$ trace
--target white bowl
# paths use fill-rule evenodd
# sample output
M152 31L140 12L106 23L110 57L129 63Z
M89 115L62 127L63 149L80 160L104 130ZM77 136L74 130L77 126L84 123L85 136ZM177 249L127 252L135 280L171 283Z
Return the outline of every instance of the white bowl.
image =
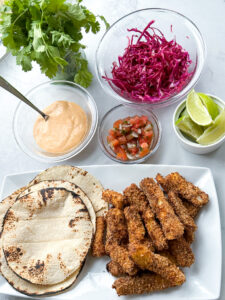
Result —
M201 145L197 143L193 142L185 137L179 129L175 124L178 119L180 115L180 114L185 107L186 103L186 99L185 99L177 106L174 113L172 123L173 121L173 128L177 138L180 143L186 150L195 154L206 154L214 151L220 147L224 142L225 141L225 137L224 135L221 139L214 143L209 145ZM210 94L206 94L209 96L219 105L223 108L225 108L225 102L221 99L216 96Z

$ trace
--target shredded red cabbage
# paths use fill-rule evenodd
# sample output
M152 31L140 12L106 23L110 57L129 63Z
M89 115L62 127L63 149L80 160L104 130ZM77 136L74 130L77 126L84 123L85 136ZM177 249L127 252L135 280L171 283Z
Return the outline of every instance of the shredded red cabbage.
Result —
M189 53L182 48L182 46L177 43L175 39L168 41L160 30L151 25L156 21L151 21L142 32L136 28L128 29L128 31L138 33L138 35L133 34L130 40L128 37L128 45L123 55L118 57L118 64L113 61L112 74L112 78L103 76L110 84L112 83L120 89L122 95L127 95L135 100L143 101L156 102L162 99L167 98L180 91L190 78L192 74L188 69L191 63ZM136 42L133 41L137 38Z

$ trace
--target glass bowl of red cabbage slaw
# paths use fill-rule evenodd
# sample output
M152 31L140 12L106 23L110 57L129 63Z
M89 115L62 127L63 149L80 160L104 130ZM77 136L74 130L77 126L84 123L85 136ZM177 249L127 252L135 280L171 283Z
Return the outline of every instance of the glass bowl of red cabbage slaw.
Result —
M129 104L125 105L121 104L115 107L114 107L107 112L103 117L100 123L98 130L98 137L101 148L105 155L111 159L117 162L125 164L134 164L141 163L149 159L157 150L160 144L161 140L161 136L162 132L161 125L157 117L148 106L144 105L140 106L137 104ZM150 149L150 152L146 155L140 158L124 160L118 159L116 153L112 149L107 141L107 137L109 133L109 130L113 128L114 122L120 119L124 119L128 117L143 116L143 115L148 117L148 120L151 122L153 130L153 137Z
M184 98L197 82L203 69L206 53L205 44L202 36L196 25L186 17L179 13L171 10L158 8L149 8L136 11L129 14L116 21L103 36L98 46L96 53L96 71L101 85L106 92L111 96L124 103L135 103L148 105L154 107L163 107L174 103Z

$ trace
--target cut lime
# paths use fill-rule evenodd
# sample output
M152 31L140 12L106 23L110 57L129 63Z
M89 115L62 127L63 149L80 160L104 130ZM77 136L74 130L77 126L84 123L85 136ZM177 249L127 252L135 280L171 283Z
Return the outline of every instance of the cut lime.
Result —
M204 130L202 126L200 126L193 122L189 116L184 116L180 118L175 123L178 128L189 137L194 140L196 141L199 137L203 134Z
M215 119L219 114L220 113L218 105L215 103L211 97L205 94L201 93L197 93L200 98L201 99L203 103L206 107L209 113L213 120L215 120Z
M193 90L188 94L186 104L187 111L192 121L201 126L206 126L210 125L213 121L206 107L205 107L197 93Z
M188 116L188 113L186 107L182 110L182 111L180 115L180 117L187 116Z
M225 135L225 110L223 110L217 117L212 125L207 128L204 132L197 140L198 143L202 145L208 145L214 143L220 139Z

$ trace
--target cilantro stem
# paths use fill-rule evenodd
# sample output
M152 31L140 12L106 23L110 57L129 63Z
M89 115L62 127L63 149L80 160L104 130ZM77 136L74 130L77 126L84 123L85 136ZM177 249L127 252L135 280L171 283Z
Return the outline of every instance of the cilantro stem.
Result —
M17 17L12 24L13 27L15 24L21 16L25 14L28 10L28 8L26 9L19 15Z

